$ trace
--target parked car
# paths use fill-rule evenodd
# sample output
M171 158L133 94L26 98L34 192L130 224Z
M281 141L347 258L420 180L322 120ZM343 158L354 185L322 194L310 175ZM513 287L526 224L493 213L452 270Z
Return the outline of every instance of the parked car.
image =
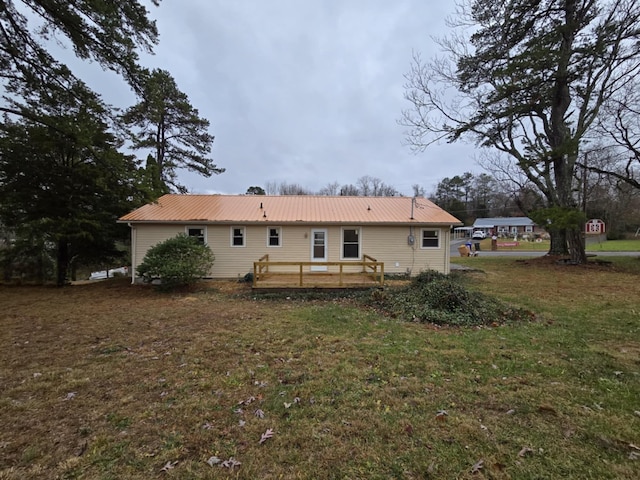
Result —
M485 232L480 230L473 231L472 238L477 240L481 240L486 238L486 234Z
M92 272L88 280L100 280L110 278L117 276L128 276L128 267L124 266L126 267L122 267L111 269L107 270Z

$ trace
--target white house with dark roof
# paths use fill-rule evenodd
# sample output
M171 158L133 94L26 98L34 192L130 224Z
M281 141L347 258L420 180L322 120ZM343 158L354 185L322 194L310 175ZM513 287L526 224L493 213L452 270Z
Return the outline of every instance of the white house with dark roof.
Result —
M495 235L504 237L521 236L528 234L532 235L536 233L544 233L544 229L538 227L529 217L492 217L488 218L477 218L473 225L473 230L482 230L488 235Z
M450 268L450 231L452 227L462 225L460 221L427 199L406 197L272 196L249 195L175 195L169 194L120 218L119 222L128 224L131 228L132 260L132 279L136 278L136 270L149 248L180 233L198 237L212 249L216 260L210 274L211 278L237 278L252 271L255 262L267 255L271 262L343 263L339 268L348 268L350 264L355 272L362 267L363 259L371 257L384 264L384 273L408 273L412 275L428 269L448 273Z

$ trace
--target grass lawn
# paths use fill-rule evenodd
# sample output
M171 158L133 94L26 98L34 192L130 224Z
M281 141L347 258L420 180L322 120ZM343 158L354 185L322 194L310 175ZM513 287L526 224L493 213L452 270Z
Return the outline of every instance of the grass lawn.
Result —
M119 279L65 288L0 287L0 386L0 479L138 479L161 478L192 479L392 479L637 479L640 469L640 260L625 258L583 267L559 266L541 261L483 257L455 259L478 269L466 274L468 286L537 312L536 321L485 328L442 328L388 318L362 306L356 298L319 298L291 295L260 297L241 284L214 281L191 293L164 295Z
M640 251L640 239L636 239L632 240L613 240L607 241L600 243L586 246L587 251L601 251L605 252L610 251L620 251L625 252L636 251Z
M635 240L611 240L586 246L586 252L635 252L640 251L640 239ZM548 251L550 245L549 241L533 242L519 240L517 246L507 246L499 247L498 250L503 251ZM491 251L491 239L485 239L480 242L481 250ZM498 243L512 243L511 239L501 239Z

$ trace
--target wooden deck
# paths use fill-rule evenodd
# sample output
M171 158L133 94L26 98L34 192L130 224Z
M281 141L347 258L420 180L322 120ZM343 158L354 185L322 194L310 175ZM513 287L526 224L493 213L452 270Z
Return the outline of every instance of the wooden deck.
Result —
M270 262L267 254L258 261L254 262L253 283L253 289L285 289L289 288L302 289L334 289L369 288L384 285L384 264L364 254L363 260L358 262ZM325 269L327 271L312 271L319 268Z

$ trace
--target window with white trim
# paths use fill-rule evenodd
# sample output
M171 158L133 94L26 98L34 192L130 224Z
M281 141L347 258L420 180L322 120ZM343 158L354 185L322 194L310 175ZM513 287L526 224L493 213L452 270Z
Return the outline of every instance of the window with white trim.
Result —
M245 247L245 227L231 227L231 247Z
M435 229L423 229L421 232L421 248L439 248L439 230Z
M529 225L525 226L525 232L530 233L534 232L533 231L533 226Z
M277 247L281 246L281 227L267 227L267 233L268 237L267 240L267 246L272 247Z
M342 259L360 259L360 228L342 228Z
M186 226L186 236L197 238L202 244L206 244L206 228L203 226Z

